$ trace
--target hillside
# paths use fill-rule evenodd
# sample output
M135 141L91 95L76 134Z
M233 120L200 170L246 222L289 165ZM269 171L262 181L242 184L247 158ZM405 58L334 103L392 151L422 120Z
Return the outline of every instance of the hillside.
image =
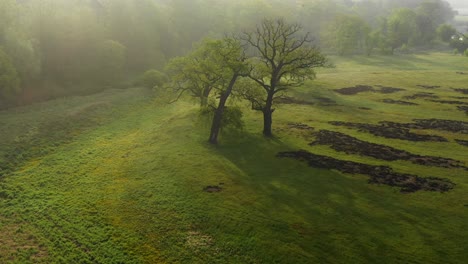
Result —
M167 105L169 95L155 94L144 88L112 89L94 95L70 97L0 112L0 263L422 263L460 263L468 258L465 244L468 233L468 157L467 78L468 60L462 56L435 53L414 55L333 57L334 68L320 69L316 80L296 89L279 104L274 114L274 139L266 139L261 134L262 114L250 110L246 101L231 101L243 108L245 127L239 131L224 130L218 147L207 144L208 126L199 116L197 105L186 99ZM340 166L346 163L370 166L386 166L405 180L397 180L364 173L351 174ZM334 166L323 162L323 155L336 160ZM316 155L322 157L318 163L304 161Z

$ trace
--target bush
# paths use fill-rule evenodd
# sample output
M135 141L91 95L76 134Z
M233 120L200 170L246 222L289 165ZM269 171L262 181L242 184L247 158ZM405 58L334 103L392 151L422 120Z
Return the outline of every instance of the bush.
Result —
M439 39L445 42L450 42L452 36L456 35L457 31L456 30L453 26L446 24L441 24L437 29L437 35Z
M167 82L168 78L166 74L154 69L150 69L143 74L140 79L139 84L147 88L161 87Z
M467 58L468 56L468 48L464 51L464 54Z
M234 106L226 106L223 112L222 120L221 125L221 129L222 131L227 128L235 130L242 130L244 126L243 117L243 113L240 107ZM200 117L205 118L205 122L210 125L214 116L215 111L215 107L211 106L207 106L200 109Z

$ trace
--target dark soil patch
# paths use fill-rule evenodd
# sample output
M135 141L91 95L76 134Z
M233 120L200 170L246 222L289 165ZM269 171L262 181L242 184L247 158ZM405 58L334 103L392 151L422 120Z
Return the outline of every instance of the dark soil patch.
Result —
M456 74L463 75L468 75L468 73L464 72L456 72Z
M381 89L377 90L372 87L373 86L364 85L357 85L353 87L349 87L333 90L336 92L345 95L354 95L363 92L378 92L384 94L389 94L401 91L402 91L406 90L402 88L388 87L379 85L375 85Z
M452 98L462 100L468 100L468 97L464 96L459 97L461 96L452 96L449 98Z
M221 192L222 191L222 187L218 186L207 186L203 188L203 191L210 193L212 193Z
M404 96L403 99L411 100L421 98L430 98L435 99L440 98L436 95L434 95L434 93L423 92L421 93L417 93L410 96Z
M389 94L398 92L406 90L402 88L388 87L382 86L378 92L385 94Z
M325 97L316 97L313 99L317 100L319 104L324 105L336 105L336 101L333 100L329 98Z
M468 87L467 89L461 88L457 88L459 89L453 89L453 90L464 94L468 94Z
M367 156L387 161L404 160L412 162L412 163L427 166L434 166L446 168L462 168L468 171L468 168L463 166L462 162L447 158L428 156L416 155L403 150L396 149L388 146L363 141L345 134L338 132L324 130L320 130L316 135L316 140L308 145L328 145L333 149L337 151L344 152L347 154L357 154L363 156Z
M468 147L468 141L466 140L455 139L456 142L461 145L464 146Z
M371 108L367 107L359 107L359 109L364 110L373 110Z
M383 122L379 123L390 126L404 127L414 129L428 129L443 130L458 133L468 134L468 122L458 121L454 120L434 119L415 119L413 123L409 123L403 124L405 123Z
M444 142L448 142L448 140L442 137L434 135L422 135L410 132L409 128L403 127L398 125L398 123L382 123L377 125L360 123L353 123L347 122L333 121L329 123L337 126L344 126L350 128L356 128L362 132L367 132L377 136L388 138L398 139L412 141L427 141Z
M349 161L339 160L331 157L313 154L304 150L298 150L300 151L282 152L278 153L276 157L291 158L307 162L309 166L314 167L328 169L335 169L344 173L357 174L364 174L370 176L369 183L374 184L383 184L400 188L400 191L409 193L422 190L427 191L434 191L445 192L454 188L455 184L446 179L431 177L423 178L415 175L398 173L393 171L389 166L376 166Z
M468 115L468 106L457 106L457 109L461 111L462 111L466 112L464 113Z
M343 95L354 95L363 92L375 91L373 87L372 86L362 85L355 85L357 86L344 88L339 89L335 89L334 91Z
M447 100L427 100L429 101L439 103L445 104L460 105L468 105L468 102L457 101Z
M293 97L289 97L285 96L284 97L280 97L275 99L275 103L282 104L290 104L307 105L312 105L315 103L313 102L307 101L299 99Z
M432 89L439 88L442 86L438 86L424 85L417 85L415 86L427 89Z
M305 130L314 131L314 128L307 125L308 124L298 123L288 123L288 126L291 128L302 130Z
M398 100L388 99L383 99L382 102L390 104L407 105L419 105L416 103L410 102Z

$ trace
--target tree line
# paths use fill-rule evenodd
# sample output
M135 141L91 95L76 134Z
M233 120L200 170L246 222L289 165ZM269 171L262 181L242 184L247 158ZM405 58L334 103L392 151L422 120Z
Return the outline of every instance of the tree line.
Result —
M360 1L342 0L241 0L237 1L223 0L40 0L1 0L0 5L0 109L61 96L96 92L108 87L129 86L145 72L150 69L163 70L168 61L175 57L188 54L195 43L206 37L219 38L230 32L239 32L254 28L264 17L271 18L281 17L299 24L314 37L314 43L328 53L347 54L361 53L370 54L377 52L390 53L432 43L441 35L462 53L465 49L464 34L455 32L449 24L455 13L445 0L364 0Z

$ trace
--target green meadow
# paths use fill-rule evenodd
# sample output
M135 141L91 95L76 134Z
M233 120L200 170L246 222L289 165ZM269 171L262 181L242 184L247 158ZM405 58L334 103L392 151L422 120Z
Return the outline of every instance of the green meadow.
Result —
M468 88L468 61L466 57L442 53L416 54L417 55L330 57L334 67L319 70L315 79L287 94L314 104L277 104L273 118L274 138L264 138L261 133L263 122L261 113L250 110L247 103L239 100L229 103L244 106L244 129L222 131L219 147L208 144L209 126L199 115L197 103L187 98L168 105L169 96L142 88L112 89L93 95L64 98L0 112L0 263L464 263L468 257L468 172L462 169L418 165L405 160L390 161L337 151L325 145L309 145L314 139L313 132L292 127L291 123L307 125L317 131L324 129L340 132L368 142L386 145L415 154L452 158L468 167L468 147L457 143L455 139L468 141L468 134L440 130L412 129L414 133L435 135L446 138L449 142L418 142L380 137L356 129L331 125L330 120L374 124L383 121L410 123L415 119L440 119L468 121L467 113L457 109L457 105L430 101L425 98L401 99L419 93L432 93L438 100L468 102L468 97L452 88ZM449 192L421 191L403 194L399 188L368 183L368 176L311 167L301 161L276 157L278 152L300 150L339 159L375 165L386 165L401 173L444 178L456 184ZM390 94L364 92L353 95L342 95L332 90L357 85L396 87L404 90ZM384 104L385 99L410 101L416 105ZM222 191L210 193L203 190L206 186L220 186ZM332 100L333 104L323 103L323 97ZM422 86L440 86L431 89Z

